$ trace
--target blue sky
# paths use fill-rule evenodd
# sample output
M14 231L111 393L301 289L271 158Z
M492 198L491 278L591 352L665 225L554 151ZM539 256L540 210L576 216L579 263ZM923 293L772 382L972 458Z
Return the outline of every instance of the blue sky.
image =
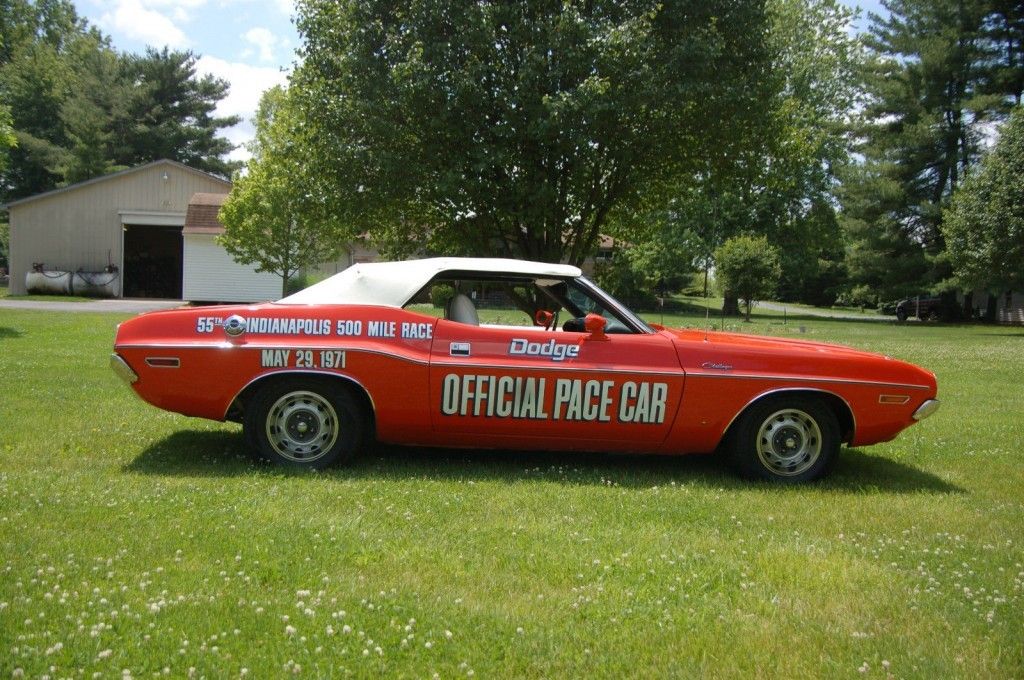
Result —
M240 144L252 138L252 119L262 91L276 84L283 84L292 65L299 39L291 20L294 10L293 0L75 0L78 11L112 38L114 46L121 51L142 52L147 46L191 49L200 56L197 67L200 72L212 74L230 81L232 90L218 108L220 114L243 116L244 122L225 132L233 143ZM860 31L866 26L866 11L881 12L880 0L842 0L846 5L862 8L862 16L856 27ZM233 158L245 159L249 156L243 147L232 153Z

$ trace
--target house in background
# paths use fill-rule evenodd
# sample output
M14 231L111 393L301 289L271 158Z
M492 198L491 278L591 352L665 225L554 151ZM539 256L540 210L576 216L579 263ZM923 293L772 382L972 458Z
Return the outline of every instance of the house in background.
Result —
M238 264L215 242L215 235L224 229L216 221L217 210L232 186L229 181L170 160L161 160L8 203L10 230L10 294L26 294L25 278L35 263L42 263L46 270L97 272L116 269L115 296L205 301L246 302L280 298L280 280L272 274L256 272L253 267Z

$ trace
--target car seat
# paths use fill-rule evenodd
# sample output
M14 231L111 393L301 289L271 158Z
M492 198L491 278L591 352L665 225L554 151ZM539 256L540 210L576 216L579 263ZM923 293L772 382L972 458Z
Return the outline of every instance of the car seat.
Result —
M445 313L445 319L472 325L479 325L479 319L477 311L472 301L464 294L458 293L451 298L446 306Z

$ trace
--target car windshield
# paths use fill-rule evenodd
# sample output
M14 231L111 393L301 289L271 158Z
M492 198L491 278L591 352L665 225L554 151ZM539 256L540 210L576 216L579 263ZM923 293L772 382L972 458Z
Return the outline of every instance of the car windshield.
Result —
M653 333L651 328L626 308L586 278L553 278L507 274L489 274L477 272L445 272L435 277L405 305L407 309L452 320L489 326L538 327L559 331L585 332L584 319L589 313L597 314L606 319L605 333Z
M585 300L603 300L603 303L596 303L593 309L587 311L599 314L609 320L620 316L628 323L646 333L653 333L653 329L624 305L584 276L574 280L578 285L572 289L588 291L579 298L579 304L585 304ZM615 310L614 315L610 318L608 309Z

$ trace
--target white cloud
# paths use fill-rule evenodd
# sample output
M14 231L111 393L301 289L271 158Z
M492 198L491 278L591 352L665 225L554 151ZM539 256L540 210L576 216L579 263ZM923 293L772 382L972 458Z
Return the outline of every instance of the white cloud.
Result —
M261 9L269 7L274 7L283 15L290 17L295 13L295 0L219 0L217 4L219 8L226 8L239 5L254 5Z
M196 61L197 74L209 74L227 80L231 85L228 95L218 103L216 113L221 116L236 115L243 117L243 121L237 125L224 131L224 135L234 144L241 144L253 138L254 130L251 121L255 114L260 98L264 91L276 85L286 85L288 74L274 67L263 67L237 62L229 62L212 56L202 56ZM244 160L249 159L249 153L241 147L230 154L230 158Z
M258 49L260 60L266 62L273 62L275 57L274 52L274 48L278 45L283 43L284 41L276 37L268 28L258 27L249 30L242 35L243 38Z
M159 46L167 45L172 48L186 47L189 42L184 32L166 15L150 6L164 4L159 0L152 2L144 2L140 0L117 0L113 9L103 14L100 19L101 25L115 28L130 38L152 45ZM193 6L199 6L203 0L191 0ZM189 0L185 0L184 5L189 5Z

